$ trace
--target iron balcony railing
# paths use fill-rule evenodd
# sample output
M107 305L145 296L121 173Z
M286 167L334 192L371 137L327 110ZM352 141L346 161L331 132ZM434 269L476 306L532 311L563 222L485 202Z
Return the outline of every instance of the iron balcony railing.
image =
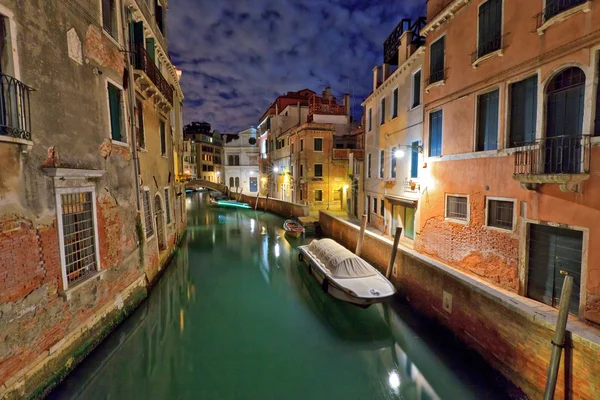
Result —
M33 90L28 86L11 76L0 73L0 89L1 93L0 102L0 135L7 136L20 139L31 140L30 92Z
M400 39L405 31L412 31L414 35L411 43L419 47L424 43L424 37L419 35L420 30L426 25L426 17L420 17L413 21L408 18L403 18L386 39L383 46L384 62L393 65L397 65L398 61L398 47L400 43Z
M488 54L492 53L501 49L502 42L502 38L501 36L482 44L478 47L476 49L472 54L472 61L473 63L482 57Z
M565 174L588 174L590 170L591 140L590 135L576 136L564 135L539 139L533 142L525 143L520 144L519 149L515 152L514 175L542 175Z
M426 78L427 85L430 85L437 82L442 81L445 79L445 70L441 70L439 71L433 72Z
M544 9L537 16L537 26L538 28L551 18L567 10L583 4L590 0L548 0Z
M173 88L164 77L158 68L148 52L143 46L137 46L134 52L133 62L134 68L143 71L171 105L173 105Z

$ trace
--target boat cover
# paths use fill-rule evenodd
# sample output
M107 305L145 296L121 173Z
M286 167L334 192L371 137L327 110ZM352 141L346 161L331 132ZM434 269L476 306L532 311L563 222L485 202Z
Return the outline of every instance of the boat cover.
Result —
M352 278L367 277L377 275L377 271L365 261L333 240L331 239L323 239L319 240L313 240L307 249L317 258L321 261L330 272L333 277L338 278Z

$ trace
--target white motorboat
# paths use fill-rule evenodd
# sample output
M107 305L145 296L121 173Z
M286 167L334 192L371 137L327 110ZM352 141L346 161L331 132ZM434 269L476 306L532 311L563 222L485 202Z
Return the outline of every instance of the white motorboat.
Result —
M307 264L310 272L317 280L324 291L341 300L365 307L381 302L394 295L396 290L392 283L374 267L361 258L331 239L312 240L309 245L299 247L300 252L299 259Z

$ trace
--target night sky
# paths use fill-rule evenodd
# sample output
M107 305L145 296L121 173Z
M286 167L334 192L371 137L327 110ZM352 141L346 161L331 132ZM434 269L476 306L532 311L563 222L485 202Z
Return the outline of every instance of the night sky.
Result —
M348 91L353 95L353 115L358 118L362 113L361 102L371 91L373 66L382 63L382 43L402 18L424 15L425 0L170 0L168 13L169 47L173 62L183 73L181 84L185 95L184 119L186 123L195 120L205 120L221 132L236 132L258 124L258 120L272 101L279 95L289 91L296 91L307 87L320 93L329 84L337 97Z

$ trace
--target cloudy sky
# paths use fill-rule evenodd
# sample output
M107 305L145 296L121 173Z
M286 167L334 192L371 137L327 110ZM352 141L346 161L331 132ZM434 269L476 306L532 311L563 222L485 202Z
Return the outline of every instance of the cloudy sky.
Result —
M170 51L174 64L183 71L182 85L185 97L184 121L205 120L222 132L235 132L257 125L257 121L277 95L307 87L320 93L329 84L336 96L349 90L353 97L353 113L358 118L362 112L360 103L371 91L373 66L382 63L382 46L385 39L402 18L424 15L425 0L170 0L168 16L169 41Z

